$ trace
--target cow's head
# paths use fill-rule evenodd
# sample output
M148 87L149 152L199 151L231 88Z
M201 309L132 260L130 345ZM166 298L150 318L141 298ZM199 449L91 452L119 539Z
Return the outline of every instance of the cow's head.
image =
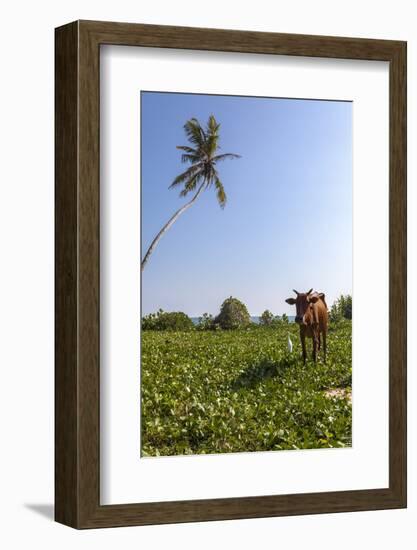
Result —
M296 305L296 311L295 322L301 325L306 325L310 324L313 320L313 304L317 302L320 297L316 294L312 295L313 288L308 291L309 292L303 293L299 293L298 291L294 290L297 296L296 298L290 298L286 299L286 303L292 305Z

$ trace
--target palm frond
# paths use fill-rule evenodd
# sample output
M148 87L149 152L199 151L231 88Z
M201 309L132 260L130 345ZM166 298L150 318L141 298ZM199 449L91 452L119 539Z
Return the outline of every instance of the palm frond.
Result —
M204 131L197 119L193 118L185 122L184 129L187 137L190 142L195 145L200 149L203 149L205 144L206 136Z
M201 155L198 150L188 146L177 146L176 148L186 152L181 155L181 162L184 163L189 162L193 164L197 162L201 161Z
M216 176L214 180L214 184L217 190L216 195L218 201L221 208L224 209L225 206L227 201L227 198L224 187L222 183L218 177Z
M234 159L241 158L241 155L230 153L224 153L226 154L221 154L216 156L212 158L212 161L216 162L221 161L228 159Z
M176 148L184 151L191 154L198 154L198 151L195 149L191 147L187 146L176 146Z
M213 157L216 151L219 147L218 143L219 141L219 132L220 124L218 124L214 116L210 114L206 127L206 145L205 149L209 158Z
M215 119L214 115L210 115L207 125L207 134L218 134L218 131L220 127L220 123L217 123L216 119Z
M210 159L214 156L219 147L218 143L219 141L219 135L217 134L210 134L207 138L205 148L207 155Z
M207 186L211 186L214 182L214 178L217 176L217 172L215 168L214 164L213 164L209 162L205 162L202 171L203 171Z
M184 197L190 192L195 190L198 182L201 180L201 174L196 174L196 175L187 181L185 185L183 190L180 193L180 197Z
M173 181L169 187L170 189L179 185L194 177L202 168L202 164L200 163L198 164L192 165L192 166L182 173L177 176Z
M193 164L197 163L201 161L201 156L197 154L193 154L185 153L181 155L181 162L184 163L191 162L189 163Z

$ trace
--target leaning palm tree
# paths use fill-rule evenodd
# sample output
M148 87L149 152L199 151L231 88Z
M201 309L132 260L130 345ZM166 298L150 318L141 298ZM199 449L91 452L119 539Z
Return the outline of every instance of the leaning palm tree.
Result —
M176 146L183 151L181 161L191 165L188 169L176 177L169 188L176 188L180 185L184 186L179 195L185 198L190 192L195 192L191 200L183 205L168 221L162 228L153 240L144 257L141 264L142 271L162 236L185 211L190 208L204 190L214 186L220 207L224 208L227 199L224 187L217 170L217 163L227 159L240 158L240 155L230 153L218 154L219 146L219 125L213 115L211 115L204 130L196 118L189 119L184 126L185 133L191 146Z

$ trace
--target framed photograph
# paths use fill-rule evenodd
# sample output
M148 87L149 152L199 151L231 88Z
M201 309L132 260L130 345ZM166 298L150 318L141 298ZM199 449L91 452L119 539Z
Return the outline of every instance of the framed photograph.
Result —
M56 29L56 521L77 528L92 528L385 509L406 507L406 42L85 21L77 21Z

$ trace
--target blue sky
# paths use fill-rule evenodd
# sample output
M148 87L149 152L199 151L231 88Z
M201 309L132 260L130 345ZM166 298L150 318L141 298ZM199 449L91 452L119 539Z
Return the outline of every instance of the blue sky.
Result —
M240 153L241 159L222 162L217 166L229 200L223 211L219 206L213 189L206 190L191 208L181 216L162 238L142 273L142 315L161 309L168 311L183 311L191 316L198 316L205 312L217 314L224 299L232 295L243 301L254 316L269 308L274 314L294 314L293 308L285 303L286 298L293 295L292 290L305 291L312 287L326 293L329 306L340 293L352 293L352 102L141 92L141 139L142 255L144 255L154 236L178 208L191 197L179 198L179 190L167 189L173 179L188 166L181 163L178 146L188 144L182 126L192 116L205 124L212 113L220 124L221 152Z

